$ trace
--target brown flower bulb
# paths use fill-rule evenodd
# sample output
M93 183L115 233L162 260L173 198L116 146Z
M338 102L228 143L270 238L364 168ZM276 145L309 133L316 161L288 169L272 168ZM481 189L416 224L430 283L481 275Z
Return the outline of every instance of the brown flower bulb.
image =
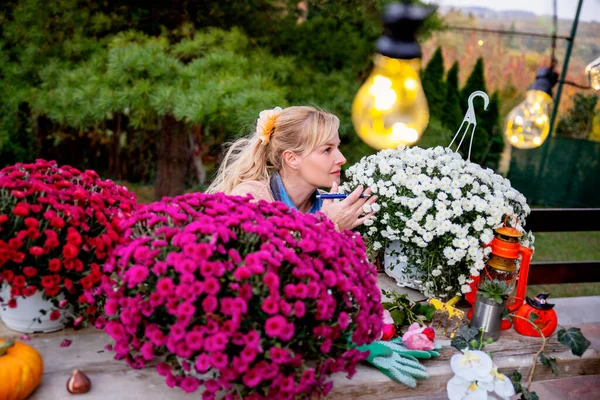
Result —
M68 391L73 394L80 394L88 392L91 388L91 381L87 375L82 372L78 370L74 370L72 375L67 382L66 386Z

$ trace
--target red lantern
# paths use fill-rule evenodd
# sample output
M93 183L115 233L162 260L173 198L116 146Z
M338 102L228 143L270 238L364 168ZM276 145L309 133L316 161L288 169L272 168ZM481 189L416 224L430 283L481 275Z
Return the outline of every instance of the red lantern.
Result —
M541 331L545 337L549 337L556 330L558 323L557 314L553 308L554 304L547 303L548 293L541 293L534 299L527 297L526 302L517 310L516 315L520 316L534 323ZM516 331L524 336L541 337L539 333L530 323L519 318L515 318L513 322ZM536 315L536 319L531 317L532 313Z
M474 306L476 298L476 294L479 283L483 280L499 280L504 281L516 292L508 299L506 307L511 313L514 312L524 303L530 264L533 249L520 245L520 238L524 235L513 227L507 225L508 218L514 218L516 227L518 221L516 216L507 216L502 227L495 229L493 240L484 246L491 247L491 253L480 276L476 277L472 276L471 292L465 295L466 300ZM502 322L502 329L508 329L512 325L506 320ZM518 273L516 264L520 255L521 259L520 266ZM469 312L467 316L470 320L473 307Z

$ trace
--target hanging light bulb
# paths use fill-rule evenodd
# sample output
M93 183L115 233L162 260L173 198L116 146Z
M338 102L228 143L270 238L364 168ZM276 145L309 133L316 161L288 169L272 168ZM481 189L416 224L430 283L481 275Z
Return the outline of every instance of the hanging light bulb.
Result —
M558 75L552 68L542 68L538 70L534 84L527 90L525 100L513 109L508 115L504 132L506 140L513 146L522 149L528 149L539 147L546 139L549 133L551 107L553 102L552 97L552 88L557 83Z
M415 38L415 32L429 14L429 10L421 6L396 3L392 3L385 8L383 18L385 33L377 42L378 53L375 57L373 70L356 95L352 105L352 119L355 130L361 139L370 146L376 149L395 148L401 145L412 145L419 140L429 121L429 110L419 76L421 49Z
M600 90L600 57L588 64L586 68L585 67L585 72L589 79L591 87L595 90Z

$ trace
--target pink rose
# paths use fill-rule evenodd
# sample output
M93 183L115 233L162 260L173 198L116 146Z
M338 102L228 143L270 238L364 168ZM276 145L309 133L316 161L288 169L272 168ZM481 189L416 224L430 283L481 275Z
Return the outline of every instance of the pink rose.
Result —
M404 344L408 349L415 350L433 350L435 347L433 340L430 340L431 334L432 329L427 327L422 327L416 322L409 326L408 331L403 335L402 340Z

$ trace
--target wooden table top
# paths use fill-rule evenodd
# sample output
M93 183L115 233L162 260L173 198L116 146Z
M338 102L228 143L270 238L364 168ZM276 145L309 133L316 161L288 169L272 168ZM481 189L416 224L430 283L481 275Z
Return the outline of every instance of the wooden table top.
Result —
M104 349L112 340L102 331L91 328L78 331L66 330L49 334L33 334L27 343L38 349L43 357L45 368L42 384L31 396L30 400L62 400L70 396L66 389L66 382L75 368L87 373L92 382L92 389L89 393L77 396L78 399L121 399L125 400L144 399L187 399L192 398L179 389L167 387L162 376L152 367L136 370L132 369L123 361L113 359L114 353ZM350 381L342 373L334 376L334 388L328 399L337 400L362 399L366 400L393 399L445 392L446 384L453 374L449 364L450 357L459 352L449 345L449 340L441 340L443 347L439 358L421 361L428 369L430 379L420 380L416 389L411 389L390 379L368 364L360 365L357 373ZM592 345L581 358L572 355L568 348L558 343L555 334L548 342L546 353L557 359L560 379L581 375L600 374L600 323L578 324ZM485 350L491 352L495 363L503 373L509 374L516 369L527 379L533 356L539 349L542 339L525 337L510 330L502 333L498 342L486 346ZM548 368L538 365L534 381L556 379ZM7 329L0 320L0 337L19 339L21 334ZM70 347L59 347L64 338L72 340Z

